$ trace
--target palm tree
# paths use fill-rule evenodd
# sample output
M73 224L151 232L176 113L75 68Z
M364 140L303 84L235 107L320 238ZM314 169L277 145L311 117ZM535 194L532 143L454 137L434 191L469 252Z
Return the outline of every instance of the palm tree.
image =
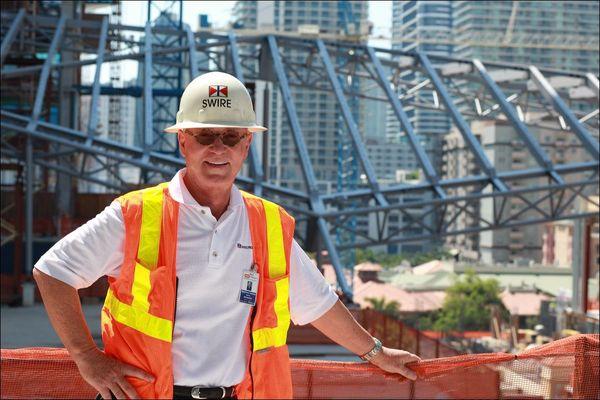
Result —
M379 298L374 298L370 297L364 299L369 302L373 309L382 313L388 315L392 317L397 317L400 312L400 303L394 300L390 301L386 301L385 297Z

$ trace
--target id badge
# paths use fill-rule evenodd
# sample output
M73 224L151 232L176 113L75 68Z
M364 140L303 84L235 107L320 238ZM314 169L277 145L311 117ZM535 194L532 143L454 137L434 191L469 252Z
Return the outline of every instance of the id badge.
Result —
M242 303L248 304L255 307L258 288L259 280L259 275L256 269L253 264L252 269L243 271L239 300Z

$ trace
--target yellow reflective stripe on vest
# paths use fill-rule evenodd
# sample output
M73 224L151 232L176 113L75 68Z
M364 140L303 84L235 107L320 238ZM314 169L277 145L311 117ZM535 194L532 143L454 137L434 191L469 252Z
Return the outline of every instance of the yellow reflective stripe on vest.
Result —
M147 189L142 192L142 220L140 234L140 238L137 258L148 267L154 269L156 266L158 258L159 244L161 229L163 202L163 190L164 184L157 187Z
M132 285L132 306L133 306L148 313L150 304L149 305L148 297L150 290L151 283L150 282L150 270L144 266L136 262L134 272L134 277Z
M277 317L277 326L273 328L265 328L259 329L253 332L254 351L259 351L271 347L278 347L286 344L288 330L290 322L290 315L288 303L289 293L289 278L286 277L275 282L276 288L276 298L274 304L274 311ZM265 213L268 256L269 279L277 279L286 274L287 262L285 255L281 217L278 205L263 199L262 201Z
M120 323L147 335L154 338L168 342L172 342L172 337L173 325L172 321L155 316L120 301L115 297L111 289L109 289L105 300L105 306L110 312L113 318Z
M148 296L151 288L150 277L150 273L157 265L162 220L163 200L163 192L164 184L148 189L142 190L142 218L137 257L144 265L136 263L135 268L132 289L133 300L132 305L147 312L149 308Z
M266 226L266 230L268 241L268 258L269 278L276 279L281 276L285 275L287 265L283 240L283 236L280 212L278 206L271 202L262 200L265 212Z
M277 347L285 345L287 340L287 334L290 323L290 314L288 302L289 296L289 277L280 278L286 274L287 268L287 260L285 254L284 239L282 227L280 208L277 204L271 202L260 198L249 193L242 191L243 197L253 198L261 200L265 212L266 234L268 254L268 273L270 280L275 280L276 298L273 305L277 320L277 326L272 328L263 328L252 331L253 345L253 351L260 351L272 347ZM263 277L262 285L266 283L268 277Z
M290 314L288 305L289 289L289 278L285 277L276 282L276 299L274 303L274 307L277 318L277 327L273 328L264 328L256 330L252 332L253 340L253 351L259 351L271 347L278 347L286 344L288 330L290 322Z

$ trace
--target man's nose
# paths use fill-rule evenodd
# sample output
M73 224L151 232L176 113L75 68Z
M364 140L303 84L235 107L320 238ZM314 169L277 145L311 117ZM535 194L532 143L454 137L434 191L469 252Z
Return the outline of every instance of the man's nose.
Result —
M210 149L216 151L222 151L226 150L226 147L222 140L222 136L218 136L213 142L210 146Z

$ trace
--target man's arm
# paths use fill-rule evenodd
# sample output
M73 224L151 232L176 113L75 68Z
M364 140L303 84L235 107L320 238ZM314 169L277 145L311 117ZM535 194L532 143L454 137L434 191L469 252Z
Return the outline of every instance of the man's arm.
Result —
M125 376L134 376L151 382L154 378L149 374L142 370L120 362L107 356L97 348L90 333L83 314L78 294L76 289L34 268L33 274L41 294L51 323L69 353L77 365L82 376L89 384L98 390L104 399L111 399L110 390L119 399L125 398L125 394L130 398L138 397L136 391L126 380Z
M370 351L374 346L374 342L372 337L352 316L342 302L338 300L331 309L324 314L319 318L312 322L312 325L332 340L354 353L358 355L363 355ZM382 347L382 349L371 361L371 363L386 371L394 373L398 373L412 380L416 379L416 373L408 368L405 364L417 361L421 361L419 357L411 353L401 350Z

